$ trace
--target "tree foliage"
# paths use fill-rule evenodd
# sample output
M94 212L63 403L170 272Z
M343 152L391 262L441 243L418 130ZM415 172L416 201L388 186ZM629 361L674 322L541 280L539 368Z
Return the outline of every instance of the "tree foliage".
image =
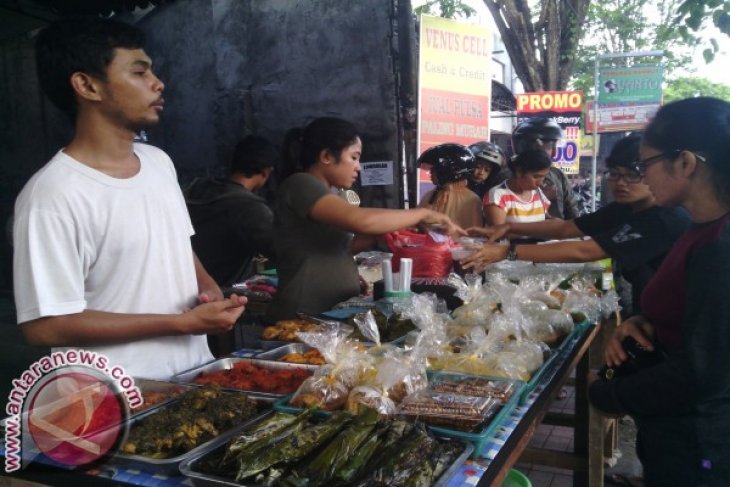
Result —
M683 0L677 10L677 14L674 20L674 25L678 25L678 30L681 35L685 37L691 37L691 31L698 32L703 26L707 19L711 18L714 25L718 30L726 35L730 36L730 3L726 0ZM712 61L719 48L717 41L713 37L710 41L710 46L704 49L703 53L706 63Z
M537 91L562 90L566 88L573 72L576 51L582 36L583 27L590 0L542 0L538 3L521 0L483 0L490 11L500 33L516 72L526 91Z
M430 0L413 10L418 15L424 14L437 16L452 19L459 17L469 18L477 12L473 8L467 5L461 0ZM437 7L439 11L435 11Z
M692 60L693 51L700 41L698 37L690 32L683 33L675 24L676 12L682 0L654 0L650 3L646 0L606 0L599 2L592 2L587 15L584 38L579 47L571 86L588 94L593 92L594 60L597 53L614 53L656 50L664 50L663 62L666 77L670 77L676 68L689 65ZM631 63L656 63L658 58L620 58L612 62L624 65Z
M699 96L709 96L719 98L730 102L730 85L715 83L705 78L687 77L682 77L669 82L664 94L664 103L668 103L677 100Z

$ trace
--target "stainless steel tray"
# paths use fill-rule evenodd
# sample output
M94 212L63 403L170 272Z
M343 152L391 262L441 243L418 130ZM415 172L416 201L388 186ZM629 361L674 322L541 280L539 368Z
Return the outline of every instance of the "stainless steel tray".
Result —
M296 369L307 370L314 372L319 366L303 364L297 364L282 362L275 362L268 360L261 360L257 358L241 358L229 357L214 361L202 366L183 372L172 377L171 381L179 383L195 384L194 381L200 374L232 369L236 363L243 362L247 362L262 368L269 370ZM279 398L287 395L282 393L274 393L259 391L252 391L242 390L248 392L272 398ZM241 391L241 389L223 387L227 390Z
M305 353L313 348L303 343L289 343L289 344L272 349L256 355L254 359L273 361L278 361L285 355L293 353Z
M193 388L193 386L177 383L152 379L138 378L134 378L135 385L139 388L143 398L147 393L162 393L170 397L149 406L144 404L140 407L130 410L130 417L134 417L138 415L143 414L169 403L181 394Z
M240 424L201 444L187 452L174 457L163 459L157 459L139 455L134 455L118 452L110 457L109 462L115 464L146 471L173 475L178 474L181 462L192 456L208 450L212 444L222 441L227 441L230 437L248 426L261 420L273 413L272 409L266 408ZM136 424L151 415L158 413L163 410L163 406L139 415L129 420L130 430ZM271 403L271 398L250 394L245 394L250 398L267 405Z
M198 487L257 487L258 484L246 483L242 484L237 482L233 479L207 474L195 470L208 456L216 454L221 448L225 448L228 441L235 433L225 438L220 437L215 440L210 442L205 449L196 449L197 451L181 463L179 468L181 473L192 480L193 486ZM460 455L455 459L453 463L435 482L431 487L442 487L446 485L448 481L458 470L461 465L467 460L474 450L474 446L470 443L461 440L447 439L450 441L458 441L463 445L464 449Z

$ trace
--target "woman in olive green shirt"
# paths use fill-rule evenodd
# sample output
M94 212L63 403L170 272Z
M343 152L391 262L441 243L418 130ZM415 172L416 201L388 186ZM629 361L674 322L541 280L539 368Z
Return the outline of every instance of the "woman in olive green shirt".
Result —
M351 251L352 234L379 235L421 223L433 223L447 226L451 234L465 234L447 216L425 208L405 210L362 208L350 204L335 194L332 189L348 189L356 181L359 173L362 143L354 124L341 119L324 116L313 121L302 131L300 159L304 172L292 175L279 187L275 206L274 237L280 286L267 315L267 321L294 318L297 312L317 314L330 309L339 302L358 295L360 290L358 273Z

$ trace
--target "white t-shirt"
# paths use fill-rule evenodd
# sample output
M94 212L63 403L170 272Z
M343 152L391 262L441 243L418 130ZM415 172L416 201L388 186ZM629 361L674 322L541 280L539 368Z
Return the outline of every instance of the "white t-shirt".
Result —
M148 145L135 144L134 150L140 161L140 172L129 179L114 178L81 163L60 151L27 183L16 201L14 229L14 282L18 323L43 317L78 313L86 309L131 314L145 313L176 314L194 305L198 292L190 237L193 230L171 160L162 150ZM127 374L139 377L165 378L213 359L204 336L168 336L106 346L82 347L107 355L111 365L123 366Z
M490 189L484 200L484 206L495 205L503 209L506 213L506 223L526 223L546 220L545 216L550 206L550 202L544 194L539 188L531 192L528 199L523 199L507 187L506 181L501 184Z

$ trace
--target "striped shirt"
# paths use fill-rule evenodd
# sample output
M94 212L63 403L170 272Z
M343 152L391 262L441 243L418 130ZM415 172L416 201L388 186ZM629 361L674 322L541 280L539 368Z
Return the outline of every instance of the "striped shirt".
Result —
M540 189L531 191L530 196L527 200L523 199L507 187L506 181L501 184L492 188L485 197L483 202L484 206L495 205L503 209L506 213L506 223L526 223L546 220L545 216L550 205L550 202Z

